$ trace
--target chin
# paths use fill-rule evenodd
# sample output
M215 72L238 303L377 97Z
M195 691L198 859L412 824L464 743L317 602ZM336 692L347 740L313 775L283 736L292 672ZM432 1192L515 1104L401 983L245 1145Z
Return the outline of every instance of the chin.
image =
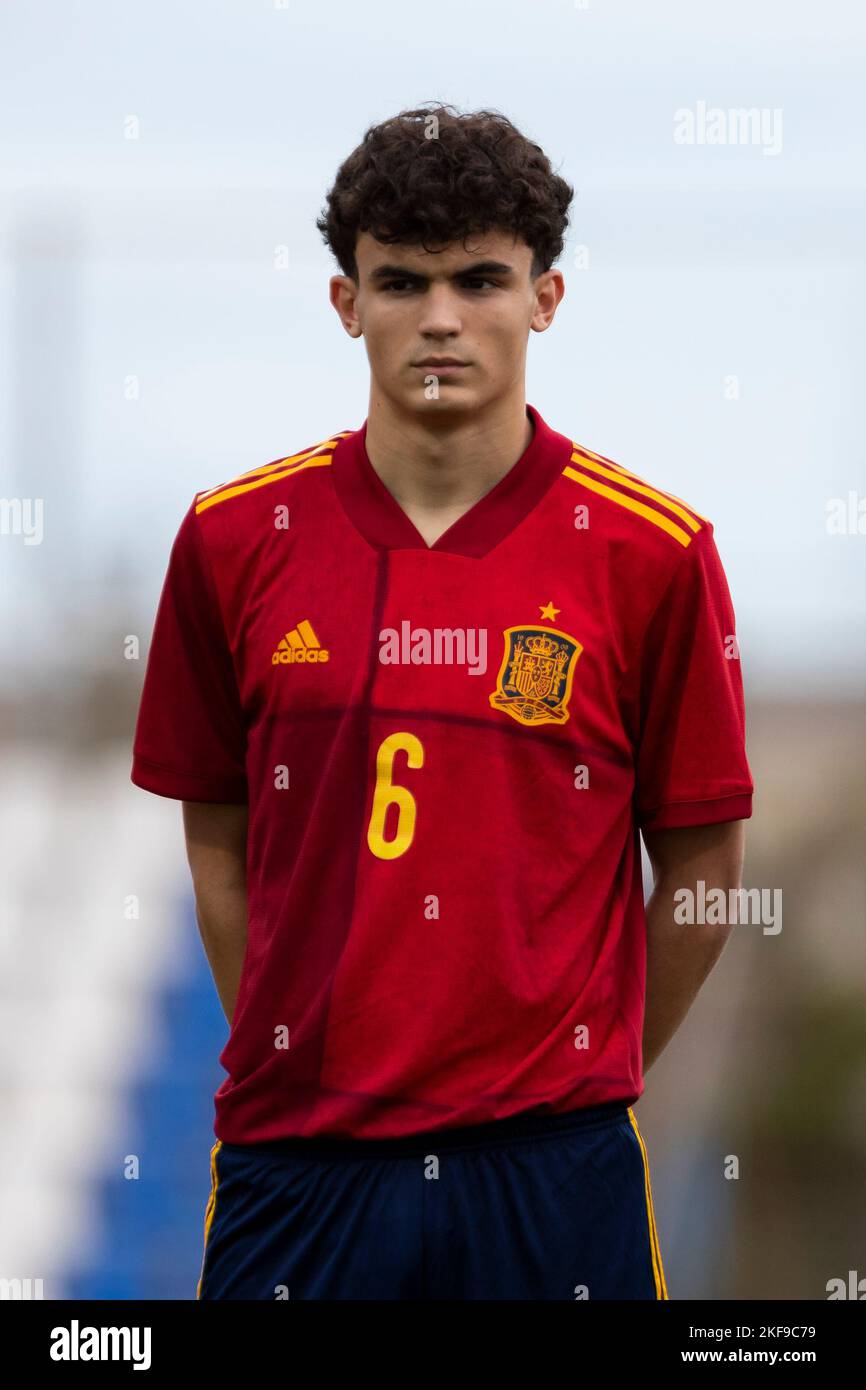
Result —
M477 403L477 390L468 384L457 381L452 382L446 379L440 379L437 395L426 395L427 388L422 383L407 394L407 402L412 408L449 409L457 408L464 409Z

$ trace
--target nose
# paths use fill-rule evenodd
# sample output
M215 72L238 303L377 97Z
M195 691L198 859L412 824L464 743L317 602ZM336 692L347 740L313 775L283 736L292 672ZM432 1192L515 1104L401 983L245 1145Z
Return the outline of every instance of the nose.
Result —
M423 335L434 338L454 337L460 333L462 326L457 298L450 286L433 284L423 297L423 306L418 328Z

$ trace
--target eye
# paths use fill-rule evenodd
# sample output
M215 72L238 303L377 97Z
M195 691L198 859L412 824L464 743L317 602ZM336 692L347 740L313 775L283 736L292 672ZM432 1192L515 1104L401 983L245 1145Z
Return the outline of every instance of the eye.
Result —
M399 277L384 282L382 287L385 292L392 292L399 295L408 291L412 291L420 288L419 283L404 277ZM460 282L461 288L481 292L487 287L498 288L499 282L487 277L476 276L468 277Z

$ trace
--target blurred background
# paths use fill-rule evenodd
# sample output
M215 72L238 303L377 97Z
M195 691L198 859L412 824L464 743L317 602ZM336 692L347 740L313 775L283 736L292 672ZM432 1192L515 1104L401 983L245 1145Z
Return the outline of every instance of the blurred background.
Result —
M828 1279L866 1276L866 584L864 118L865 11L853 1L731 0L724 7L634 0L442 0L437 6L225 0L69 5L8 0L0 10L0 1044L0 1278L42 1279L45 1298L193 1298L200 1265L219 1054L228 1034L195 925L179 805L129 783L131 738L152 625L171 542L194 493L365 420L369 377L362 342L347 339L326 299L332 264L313 224L338 166L372 123L429 99L504 110L577 189L565 255L566 296L549 333L531 336L527 396L551 425L679 496L712 520L737 613L755 791L744 884L782 892L783 930L738 927L681 1031L651 1071L636 1113L648 1146L662 1252L671 1299L826 1299ZM726 112L758 112L741 128Z

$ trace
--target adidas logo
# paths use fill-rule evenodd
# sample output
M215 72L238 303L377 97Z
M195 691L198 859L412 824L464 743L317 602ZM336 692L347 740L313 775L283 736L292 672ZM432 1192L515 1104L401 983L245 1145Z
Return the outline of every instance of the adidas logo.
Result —
M322 647L309 621L303 620L282 638L272 656L272 664L296 664L310 662L327 662L329 658L329 650Z

